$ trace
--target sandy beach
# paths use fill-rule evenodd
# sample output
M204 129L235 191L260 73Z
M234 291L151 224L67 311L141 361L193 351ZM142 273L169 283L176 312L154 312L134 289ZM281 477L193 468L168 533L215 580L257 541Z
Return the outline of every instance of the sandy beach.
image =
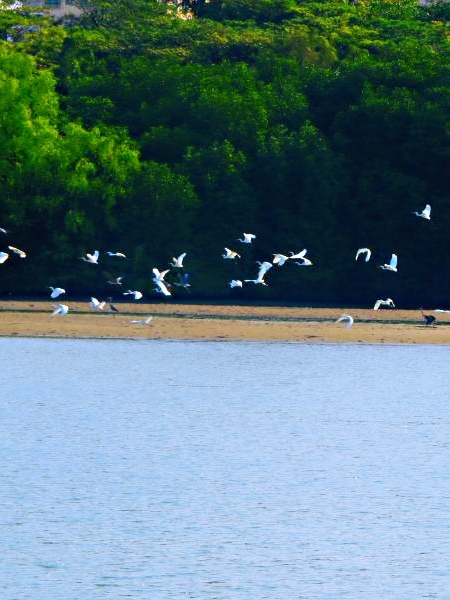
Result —
M0 305L0 336L41 337L160 339L285 341L307 343L327 343L446 344L450 343L450 315L425 312L436 316L438 321L436 326L427 326L422 322L420 311L354 309L330 308L323 309L290 307L182 304L118 304L119 313L90 313L87 302L68 302L70 309L69 315L51 317L52 303L47 301L2 301ZM344 312L354 317L354 326L347 329L343 323L334 323ZM148 316L154 317L149 325L135 324L131 320L141 319Z

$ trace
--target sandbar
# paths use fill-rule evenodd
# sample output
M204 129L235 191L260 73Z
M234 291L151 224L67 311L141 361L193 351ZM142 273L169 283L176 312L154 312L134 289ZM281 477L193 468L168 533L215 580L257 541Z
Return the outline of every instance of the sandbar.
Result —
M149 304L133 303L119 303L119 313L100 312L90 313L87 302L66 302L70 307L69 315L51 317L52 301L20 301L9 300L0 302L0 336L17 337L104 338L190 340L268 341L310 343L410 344L450 344L450 314L424 311L437 317L437 325L425 326L420 311L398 310L379 310L355 308L318 308L310 307L156 303ZM352 315L355 324L350 328L346 328L345 324L334 322L344 313ZM153 317L149 325L133 324L132 320L141 319L148 316Z

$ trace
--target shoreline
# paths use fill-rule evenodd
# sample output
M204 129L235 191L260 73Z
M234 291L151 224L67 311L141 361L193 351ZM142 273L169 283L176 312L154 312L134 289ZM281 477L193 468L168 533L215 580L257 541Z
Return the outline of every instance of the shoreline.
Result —
M420 311L387 310L297 307L176 304L162 303L154 304L118 303L119 313L90 312L87 302L66 302L71 307L68 316L51 317L53 301L2 301L0 305L0 337L33 337L95 339L144 339L234 341L264 341L308 343L405 344L450 344L450 315L428 312L437 316L438 322L437 326L426 326L422 321ZM354 326L348 329L341 323L334 323L344 313L354 316ZM144 325L130 323L135 319L140 319L153 316L151 323Z

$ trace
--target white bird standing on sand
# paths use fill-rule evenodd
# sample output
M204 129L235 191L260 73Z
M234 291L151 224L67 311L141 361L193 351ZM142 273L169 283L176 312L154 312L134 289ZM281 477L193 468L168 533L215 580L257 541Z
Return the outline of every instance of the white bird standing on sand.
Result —
M91 299L89 303L89 307L92 312L97 312L102 311L106 304L106 302L104 301L100 302L97 298L93 297L91 297Z
M240 253L239 255L236 251L230 250L231 249L225 247L225 254L224 254L221 256L225 259L232 259L241 258Z
M165 282L161 279L155 279L153 280L156 285L155 291L164 295L165 296L170 296L172 295L167 286Z
M430 204L427 204L420 214L419 212L413 211L413 215L414 214L419 217L423 218L427 220L431 220L431 208Z
M125 292L124 291L123 295L132 295L134 298L134 300L140 300L143 296L142 292L135 290L129 290Z
M272 262L280 267L285 264L285 263L289 258L293 258L279 253L275 253L277 254L273 254L274 258Z
M119 257L126 258L126 256L125 254L121 252L116 252L108 251L105 253L109 256L114 257Z
M132 324L149 325L153 318L153 316L149 316L148 318L142 319L132 320L131 322Z
M395 305L392 299L390 298L385 299L387 300L378 299L375 303L373 309L374 310L379 310L380 306L385 305L383 306L388 306L391 308L395 308Z
M346 323L346 328L351 328L354 322L354 320L352 316L347 314L343 314L340 318L335 321L335 323L344 322Z
M96 250L91 254L87 253L86 256L87 257L80 257L80 259L86 262L93 264L98 264L99 252L100 251Z
M367 262L370 260L371 256L371 250L368 248L359 248L357 251L355 258L355 260L358 260L358 257L362 254L366 254L365 258L365 262Z
M24 258L26 257L26 253L24 251L17 248L13 246L8 246L9 249L20 256L20 258Z
M397 255L393 253L391 257L390 262L389 264L380 265L380 268L384 270L388 270L393 272L397 272Z
M234 279L229 282L230 289L231 288L239 287L242 288L243 286L243 282L240 280L234 280Z
M51 291L50 298L55 299L61 295L66 293L66 290L62 288L49 286L49 288Z
M250 244L252 243L252 240L256 238L256 235L251 233L243 233L243 239L238 238L237 241L240 241L241 243Z
M173 257L171 262L170 265L177 268L183 268L183 261L187 253L185 252L183 253L177 257Z
M273 264L267 261L262 262L258 261L257 262L260 266L260 268L258 272L257 278L253 280L244 280L244 282L251 282L255 284L259 284L267 286L268 284L265 282L264 277L268 270L273 267Z
M5 252L1 251L0 254L0 264L4 263L9 257L9 254Z
M67 315L69 311L69 307L66 305L62 304L58 304L57 306L53 305L55 309L52 313L51 317L57 316L58 315L63 316Z

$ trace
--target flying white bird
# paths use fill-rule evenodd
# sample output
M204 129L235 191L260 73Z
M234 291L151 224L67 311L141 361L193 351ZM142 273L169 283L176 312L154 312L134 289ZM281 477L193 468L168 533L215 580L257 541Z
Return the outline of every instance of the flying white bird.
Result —
M302 251L295 253L291 251L290 254L289 259L304 259L305 256L307 252L307 249L303 249Z
M367 262L370 260L371 256L371 250L368 248L359 248L357 251L356 255L355 260L358 260L358 257L362 254L366 254L365 258L365 262Z
M156 268L153 268L152 271L154 275L153 280L154 283L157 283L159 281L163 282L166 275L170 270L168 269L161 272Z
M155 292L163 294L165 296L170 296L172 295L167 286L165 282L161 279L155 279L153 280L157 287L155 288Z
M115 277L113 277L108 274L105 275L112 278L108 279L107 283L111 285L122 285L122 282L123 276Z
M143 296L143 295L140 291L134 290L129 290L125 292L124 291L123 295L132 295L134 298L134 300L140 300Z
M225 254L224 254L221 256L225 259L231 259L240 258L241 256L235 251L229 249L225 247Z
M20 256L20 258L24 258L26 257L26 253L24 251L12 246L8 246L9 249Z
M380 268L384 270L388 270L390 271L397 272L397 255L393 253L391 257L390 262L389 264L380 265Z
M9 257L9 254L5 252L1 251L0 254L0 264L4 263Z
M445 313L450 314L450 310L440 309L434 309L434 312L443 313Z
M268 284L265 282L264 277L268 270L273 267L272 263L265 261L263 262L257 261L257 263L260 267L258 273L257 278L253 280L244 280L244 282L251 282L255 284L259 284L267 286Z
M279 267L285 264L285 263L290 257L287 256L279 253L275 253L277 254L273 254L274 258L272 262L274 263L272 264L277 264Z
M49 288L51 291L50 297L53 299L54 299L60 296L61 295L66 293L66 290L62 288L49 286Z
M121 252L117 252L107 251L106 254L112 257L119 257L126 258L126 256L125 254Z
M153 317L154 316L149 316L148 318L142 319L132 320L131 322L132 324L147 325L152 321Z
M415 211L412 213L419 217L423 218L427 220L431 220L431 207L428 203L420 213Z
M100 251L96 250L91 254L87 253L86 256L87 257L80 257L80 259L86 262L93 264L98 264L99 252Z
M346 328L351 328L354 322L354 320L352 316L347 314L343 314L340 318L335 321L335 323L344 322L346 323Z
M66 305L62 304L58 304L57 306L53 305L55 309L52 313L51 316L52 317L59 315L63 316L67 315L69 311L69 307Z
M8 232L7 230L1 227L0 228L0 233L7 234Z
M93 297L91 297L91 299L89 303L89 307L92 312L97 312L102 311L106 304L106 302L104 301L100 302L97 298Z
M189 273L184 273L180 278L179 276L179 281L175 282L171 284L178 287L181 287L187 290L191 286L189 282L189 277L190 277Z
M380 306L385 305L383 306L388 306L391 308L395 308L395 305L392 299L390 298L385 299L387 300L378 299L375 303L373 309L374 310L379 310Z
M297 261L294 261L294 265L295 264L299 266L312 266L313 264L311 260L305 257L302 260L304 261L301 263Z
M241 239L238 238L237 241L240 241L241 243L250 244L252 243L252 240L256 238L256 235L255 234L247 233L243 233L243 238Z
M177 268L183 268L183 261L187 253L185 252L183 253L177 257L173 257L171 262L170 265Z
M234 280L234 279L229 282L229 283L230 288L241 287L242 289L243 285L243 282L240 280Z

